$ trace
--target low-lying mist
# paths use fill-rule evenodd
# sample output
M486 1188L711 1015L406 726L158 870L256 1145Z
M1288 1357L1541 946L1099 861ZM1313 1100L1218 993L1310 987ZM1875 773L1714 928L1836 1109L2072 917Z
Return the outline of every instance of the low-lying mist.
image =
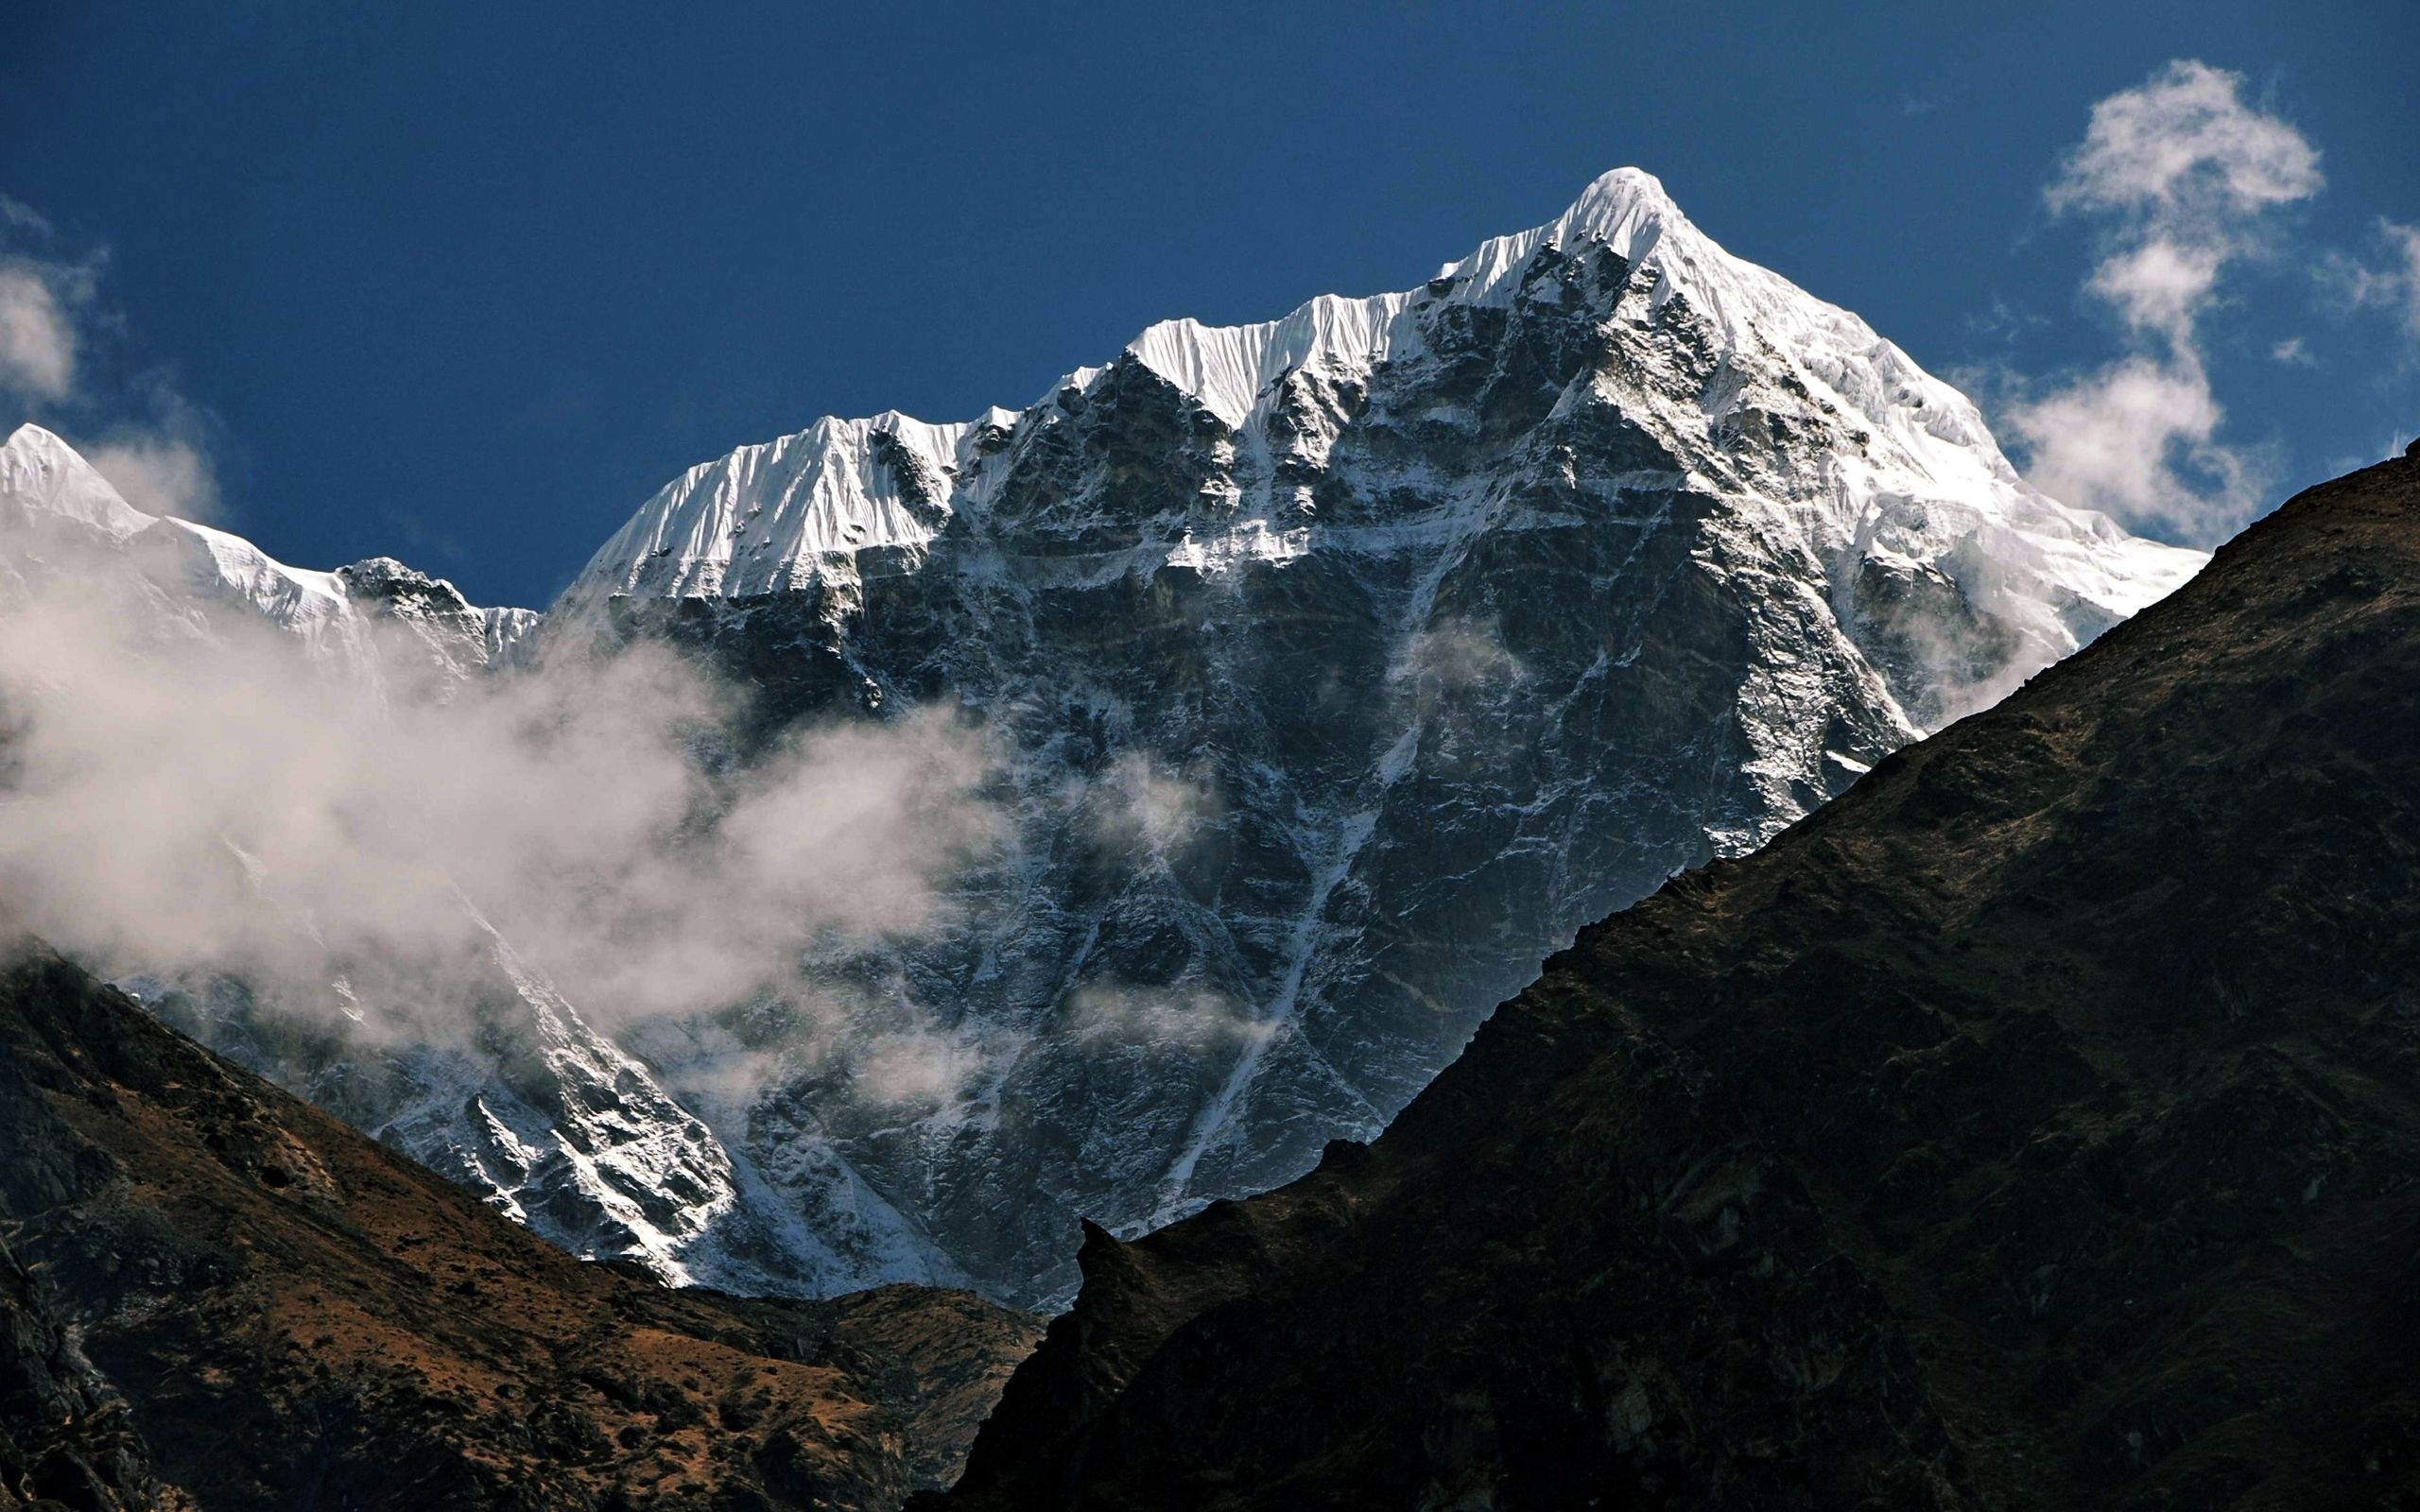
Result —
M798 991L803 951L872 948L922 935L946 920L948 878L997 843L997 816L980 794L989 760L982 736L946 715L813 729L740 765L723 735L744 711L743 695L674 653L643 644L609 653L565 642L532 669L454 680L380 677L354 659L306 656L294 635L242 613L174 605L164 634L158 603L67 576L0 609L0 912L108 971L208 971L238 977L289 1007L356 1020L354 1034L422 1042L454 1032L498 933L601 1030ZM425 662L426 643L373 620L374 649Z

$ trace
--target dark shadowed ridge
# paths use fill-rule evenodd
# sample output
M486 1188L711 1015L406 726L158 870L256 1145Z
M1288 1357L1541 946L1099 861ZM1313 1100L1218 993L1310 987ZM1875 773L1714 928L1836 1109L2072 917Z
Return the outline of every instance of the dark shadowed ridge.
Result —
M884 1508L954 1475L975 1427L1039 1323L963 1293L890 1287L824 1302L749 1300L703 1291L669 1291L621 1266L583 1263L530 1236L460 1190L193 1044L45 948L21 939L0 953L0 1508L124 1508L664 1509Z
M946 1508L2420 1507L2420 461L2404 459L2308 490L2222 551L2192 584L2001 704L1882 763L1847 794L1754 856L1682 875L1647 902L1582 933L1374 1146L1332 1145L1312 1177L1128 1245L1089 1233L1081 1299L1014 1378Z

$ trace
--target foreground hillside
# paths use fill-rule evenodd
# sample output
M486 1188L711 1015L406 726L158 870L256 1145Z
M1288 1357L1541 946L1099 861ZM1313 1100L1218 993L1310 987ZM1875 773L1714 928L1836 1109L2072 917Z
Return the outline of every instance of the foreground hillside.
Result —
M916 1486L945 1483L1011 1366L1032 1343L1033 1322L964 1294L897 1287L811 1304L666 1290L631 1271L573 1261L431 1174L197 1047L41 946L16 941L0 980L0 1507L387 1508L891 1508Z
M1089 1234L1080 1302L1015 1377L948 1507L2420 1507L2420 460L2404 459L2309 490L2229 546L2191 585L2007 700L1881 765L1842 798L1754 856L1693 872L1582 936L1373 1146L1332 1144L1313 1176L1129 1245Z

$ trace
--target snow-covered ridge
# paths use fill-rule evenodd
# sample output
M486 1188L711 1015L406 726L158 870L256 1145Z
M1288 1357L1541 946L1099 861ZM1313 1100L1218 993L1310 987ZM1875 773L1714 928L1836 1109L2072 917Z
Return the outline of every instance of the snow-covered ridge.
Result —
M1668 226L1680 240L1732 262L1690 226L1653 177L1633 167L1603 174L1558 220L1511 236L1493 238L1461 261L1443 266L1428 290L1361 297L1320 296L1278 321L1234 327L1209 327L1188 318L1164 321L1146 329L1126 350L1201 403L1233 428L1243 429L1279 379L1296 369L1325 364L1359 372L1419 345L1419 324L1409 317L1424 294L1432 299L1495 307L1510 302L1521 269L1543 246L1569 248L1596 238L1634 264L1659 247ZM1707 258L1685 254L1679 266L1695 272Z
M281 562L241 537L197 523L136 510L69 443L39 425L26 423L0 445L0 580L19 593L74 579L145 581L162 594L152 600L164 615L182 618L203 607L255 618L301 640L312 658L372 679L395 668L396 629L442 676L458 677L523 655L541 617L530 610L473 607L452 584L381 557L333 571L303 570ZM373 634L389 648L383 658L372 649Z
M1237 455L1268 455L1266 422L1288 373L1359 384L1383 363L1417 359L1425 346L1424 324L1442 304L1499 308L1560 292L1552 283L1522 289L1540 251L1604 246L1630 265L1651 314L1681 299L1730 375L1677 404L1669 393L1597 392L1691 464L1719 451L1720 427L1753 404L1772 405L1775 385L1856 442L1815 456L1769 501L1775 524L1849 577L1860 559L1925 571L1963 551L1975 595L2010 613L2048 657L2074 649L2074 635L2052 620L2073 603L2108 621L2133 614L2197 571L2203 555L2132 538L2100 514L2066 507L2028 486L1999 451L1976 406L1853 315L1728 253L1689 221L1651 174L1626 167L1600 176L1554 221L1483 244L1416 291L1355 298L1321 296L1275 322L1216 328L1188 318L1161 321L1138 335L1123 353L1197 401L1233 435ZM1051 421L1057 394L1092 388L1107 369L1075 371L1022 415L995 408L977 421L937 426L893 413L860 421L821 420L805 431L695 467L652 497L592 559L566 598L769 595L854 573L856 556L872 547L905 550L911 565L954 515L984 511L992 458ZM1264 559L1285 527L1245 495L1224 522L1190 522L1182 539L1151 543L1170 560L1211 565ZM1316 541L1297 531L1288 554Z
M29 524L42 519L53 519L84 527L108 540L120 542L158 523L154 517L128 506L113 488L62 439L43 428L29 423L20 426L0 448L0 505Z

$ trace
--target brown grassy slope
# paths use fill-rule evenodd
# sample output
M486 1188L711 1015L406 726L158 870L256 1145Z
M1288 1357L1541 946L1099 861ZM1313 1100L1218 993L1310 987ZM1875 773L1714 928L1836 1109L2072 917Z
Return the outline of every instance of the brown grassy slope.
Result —
M0 1505L191 1505L212 1512L256 1508L881 1508L949 1475L1000 1380L1031 1344L1034 1322L965 1295L895 1287L820 1304L753 1300L663 1288L614 1266L584 1264L531 1237L446 1182L189 1042L40 945L22 945L0 972L0 1215L13 1263L0 1267Z
M1899 755L1757 855L1694 873L1581 936L1373 1148L1337 1145L1311 1177L1127 1246L1091 1235L1081 1298L1013 1380L949 1508L2420 1507L2420 462L2404 459L2307 491L2226 548L2197 581L2005 702Z

